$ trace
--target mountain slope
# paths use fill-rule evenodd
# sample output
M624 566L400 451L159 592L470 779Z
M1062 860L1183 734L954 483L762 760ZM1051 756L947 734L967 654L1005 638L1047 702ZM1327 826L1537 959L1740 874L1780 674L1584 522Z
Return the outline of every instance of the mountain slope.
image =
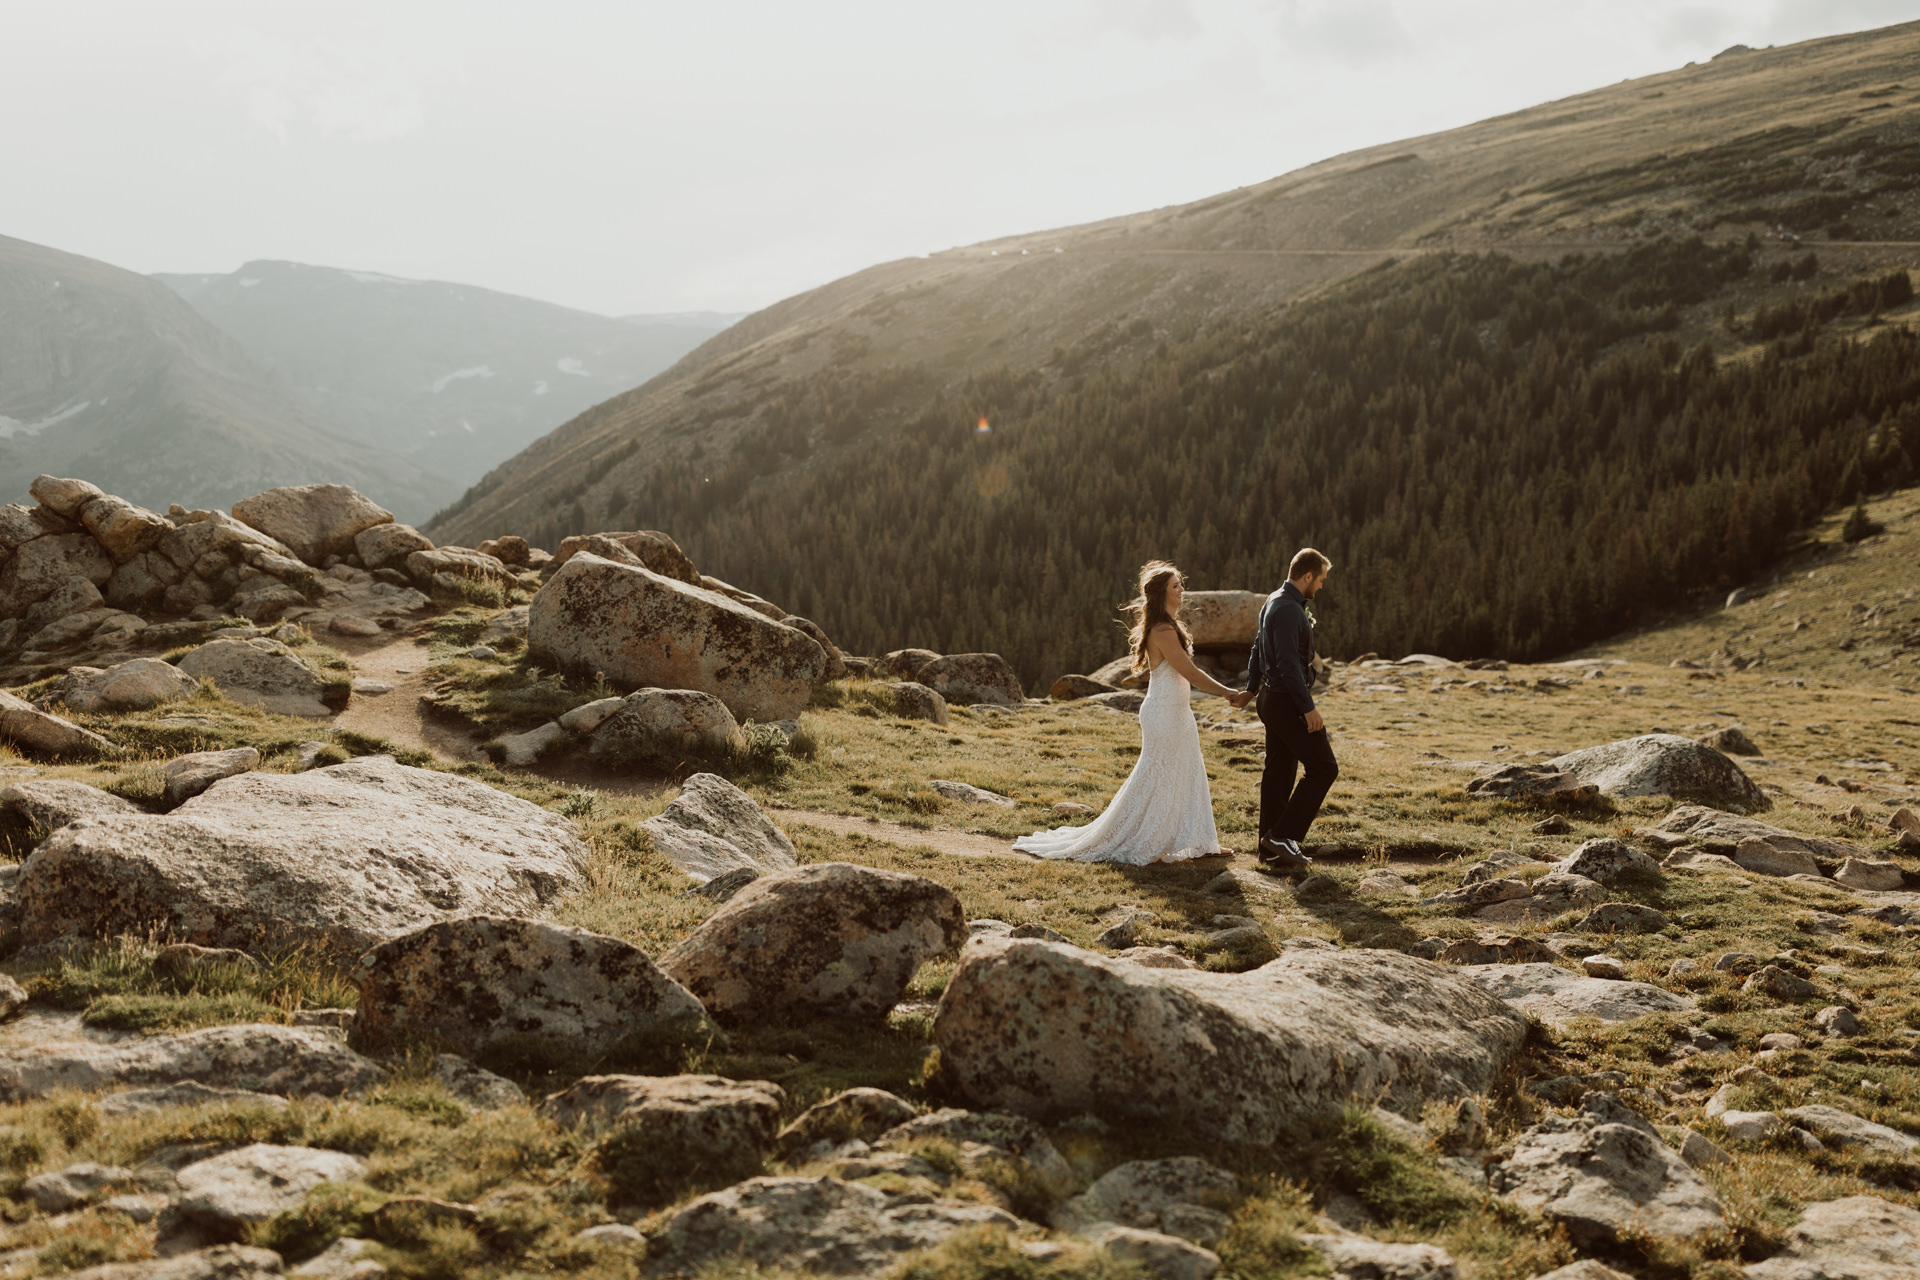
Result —
M255 362L277 373L321 415L464 485L587 407L658 374L736 318L712 313L610 318L476 287L277 261L253 261L226 275L155 275L242 345Z
M1709 63L1632 81L1448 132L1356 152L1192 204L876 266L764 310L726 331L651 383L589 410L491 473L434 523L437 536L461 541L563 525L575 502L589 523L647 518L619 507L659 457L719 452L797 399L814 402L839 439L909 421L928 395L992 370L1031 371L1084 347L1123 361L1147 359L1163 337L1179 338L1263 312L1396 255L1492 247L1535 258L1689 231L1734 236L1783 224L1810 236L1855 235L1881 241L1920 238L1920 210L1906 190L1920 170L1920 93L1902 85L1920 86L1920 23L1771 50L1725 55ZM1871 251L1836 241L1834 252L1870 256Z
M0 236L0 492L19 496L40 472L81 476L131 500L164 510L170 502L222 506L273 485L325 481L348 482L405 518L419 518L451 490L450 481L336 428L255 365L239 346L163 285L109 264Z

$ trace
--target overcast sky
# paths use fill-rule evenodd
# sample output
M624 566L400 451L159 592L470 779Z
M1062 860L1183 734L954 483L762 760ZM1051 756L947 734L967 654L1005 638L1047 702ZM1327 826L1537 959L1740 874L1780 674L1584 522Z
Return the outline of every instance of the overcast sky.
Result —
M1355 148L1426 133L1706 58L1737 41L1760 47L1920 18L1920 0L982 0L608 0L394 0L281 3L276 0L0 0L0 232L143 271L229 271L251 258L275 258L475 284L608 313L755 309L878 261L1202 198Z

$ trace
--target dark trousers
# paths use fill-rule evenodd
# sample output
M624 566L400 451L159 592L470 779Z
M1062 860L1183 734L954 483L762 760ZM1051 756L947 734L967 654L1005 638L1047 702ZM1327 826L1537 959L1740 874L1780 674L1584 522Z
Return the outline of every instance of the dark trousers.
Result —
M1264 688L1257 697L1256 710L1266 729L1266 760L1261 779L1259 827L1262 836L1302 841L1340 771L1326 731L1308 733L1304 719L1281 690ZM1304 773L1296 785L1297 769L1304 765Z

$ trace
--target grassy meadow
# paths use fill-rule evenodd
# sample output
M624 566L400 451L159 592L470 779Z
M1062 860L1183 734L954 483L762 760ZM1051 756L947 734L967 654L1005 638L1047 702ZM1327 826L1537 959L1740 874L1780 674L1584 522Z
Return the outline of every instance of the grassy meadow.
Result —
M1421 902L1491 854L1520 853L1538 873L1586 840L1652 826L1671 806L1657 797L1558 810L1467 797L1462 786L1481 771L1637 734L1742 726L1765 754L1739 761L1774 802L1766 822L1854 841L1920 875L1920 859L1893 849L1884 821L1900 804L1920 807L1920 694L1905 637L1920 621L1910 579L1920 493L1870 504L1885 533L1850 547L1822 527L1752 603L1705 607L1550 665L1474 670L1357 662L1337 668L1323 703L1343 769L1315 832L1321 873L1305 883L1258 876L1250 856L1262 737L1256 720L1209 698L1195 702L1227 858L1148 868L1048 864L986 847L1050 824L1055 802L1105 803L1139 751L1134 718L1087 704L953 708L947 725L898 718L883 687L849 680L822 689L803 718L799 754L773 750L720 763L790 831L802 862L847 861L923 874L954 889L970 917L1046 926L1087 948L1122 909L1152 913L1139 942L1175 948L1204 967L1235 972L1265 963L1295 937L1386 948L1509 932ZM1621 959L1629 977L1693 996L1695 1007L1616 1025L1536 1026L1523 1055L1485 1104L1494 1150L1581 1087L1612 1088L1675 1139L1689 1126L1727 1146L1732 1161L1703 1172L1727 1203L1729 1232L1688 1246L1646 1239L1609 1260L1640 1276L1722 1278L1775 1250L1803 1203L1865 1193L1920 1207L1920 1165L1770 1141L1735 1143L1702 1110L1717 1088L1736 1083L1736 1106L1776 1109L1816 1101L1920 1133L1920 982L1913 934L1845 913L1860 900L1842 888L1676 868L1614 886L1614 897L1658 907L1671 922L1656 934L1574 935L1571 915L1518 931L1552 945L1570 965L1595 952ZM150 1253L155 1228L101 1209L51 1221L16 1192L30 1175L85 1160L134 1166L256 1140L351 1150L370 1162L364 1182L330 1187L253 1236L297 1261L344 1234L369 1237L394 1275L637 1274L644 1250L575 1242L580 1228L612 1220L648 1228L704 1184L670 1179L637 1188L597 1140L559 1131L526 1108L471 1111L433 1081L422 1057L361 1099L297 1102L283 1113L226 1105L116 1119L77 1093L0 1109L0 1254L44 1275ZM1442 1244L1474 1280L1524 1280L1575 1258L1563 1234L1464 1179L1442 1145L1407 1146L1359 1107L1261 1149L1200 1148L1175 1133L1079 1122L1056 1130L1054 1141L1087 1178L1141 1155L1202 1154L1242 1173L1247 1190L1220 1251L1235 1277L1311 1276L1323 1266L1298 1240L1329 1205L1370 1235ZM76 718L123 747L116 759L51 767L8 758L0 768L81 780L159 810L158 762L178 752L254 744L268 770L298 769L301 743L324 741L323 762L373 750L473 777L575 818L593 851L589 890L554 910L553 919L627 939L657 955L712 912L639 827L672 798L671 778L561 758L529 771L437 760L419 749L258 712L209 691L141 716ZM779 1082L792 1115L843 1087L873 1084L929 1106L951 1103L931 1037L932 1011L952 967L930 962L884 1027L762 1026L636 1058L577 1061L521 1049L485 1063L539 1096L594 1071L697 1071ZM74 1013L98 1032L150 1033L241 1021L291 1021L301 1009L351 1006L355 993L339 974L301 954L270 956L263 972L155 973L156 939L123 939L59 962L5 964L41 1009ZM464 608L436 620L429 650L442 711L494 732L528 727L605 691L533 670L512 646L491 661L464 656L487 611ZM983 1236L962 1236L902 1267L903 1278L1117 1276L1128 1269L1073 1244L1042 1260ZM1746 952L1812 978L1822 994L1799 1005L1745 993L1715 959ZM1013 1171L956 1174L940 1194L1032 1208L1032 1192ZM478 1206L470 1224L374 1210L393 1196L429 1196ZM964 781L1011 797L1013 807L957 804L928 788L932 779ZM1834 1003L1858 1013L1859 1036L1824 1036L1812 1015ZM1749 1073L1761 1036L1781 1030L1806 1042ZM1362 893L1361 879L1382 868L1399 873L1420 895ZM1214 937L1250 917L1264 936ZM1228 892L1206 889L1229 866L1241 872ZM1668 977L1680 958L1701 962L1699 973ZM8 833L16 857L39 833ZM1693 1051L1702 1031L1724 1047Z

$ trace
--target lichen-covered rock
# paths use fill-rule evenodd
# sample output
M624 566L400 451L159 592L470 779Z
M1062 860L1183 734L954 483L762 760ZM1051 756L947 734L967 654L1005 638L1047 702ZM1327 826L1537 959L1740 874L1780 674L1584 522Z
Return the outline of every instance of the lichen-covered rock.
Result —
M1835 881L1851 888L1869 890L1899 890L1904 884L1904 871L1899 864L1889 861L1855 857L1847 859L1834 875Z
M542 1103L540 1113L564 1127L597 1130L627 1130L657 1150L665 1162L687 1166L709 1164L723 1170L748 1167L772 1146L785 1098L784 1091L768 1081L739 1081L712 1075L645 1076L629 1075L588 1076Z
M1578 875L1602 884L1611 884L1622 875L1631 874L1658 875L1660 866L1651 856L1616 839L1602 838L1584 842L1571 856L1554 865L1554 870L1563 874Z
M260 751L251 747L240 747L220 751L198 752L175 757L161 766L165 795L169 803L177 805L204 792L216 782L256 769L260 760Z
M213 1087L269 1094L336 1096L369 1088L386 1078L385 1070L324 1031L271 1024L250 1024L207 1028L179 1034L150 1036L111 1044L79 1042L0 1049L0 1098L18 1102L65 1090L91 1092L118 1087L163 1086L189 1081Z
M327 684L282 643L263 637L226 638L209 641L183 656L178 663L179 670L195 679L210 679L226 698L279 714L309 717L327 717L334 711L326 702Z
M397 764L387 757L369 757L298 774L250 773L224 780L165 816L130 815L73 823L56 833L25 862L18 880L24 943L49 942L63 935L143 934L152 927L200 945L252 948L303 945L348 955L443 919L475 914L529 915L585 885L586 848L568 819L475 781Z
M1682 1010L1693 1006L1693 998L1676 995L1650 984L1586 977L1550 963L1470 965L1460 970L1461 975L1510 1005L1554 1027L1583 1016L1609 1022L1630 1021L1654 1012Z
M366 528L354 536L354 549L367 571L390 568L403 569L409 556L416 552L435 550L435 546L429 538L410 525L399 523L381 523Z
M836 1145L850 1141L872 1142L888 1131L914 1119L917 1113L913 1105L891 1093L872 1087L859 1087L841 1091L803 1113L778 1133L776 1140L783 1151L794 1153L821 1142Z
M1691 844L1710 853L1731 856L1747 841L1757 841L1783 852L1797 853L1810 860L1816 857L1838 860L1865 855L1867 851L1848 842L1787 831L1753 819L1726 814L1704 806L1689 805L1676 808L1659 823L1656 830L1685 836Z
M530 565L532 548L524 538L516 535L505 535L499 538L485 540L476 545L474 549L482 554L492 555L510 568L525 569Z
M590 755L611 764L635 763L671 766L681 761L709 759L722 755L739 739L740 725L725 703L716 695L688 689L649 687L633 692L592 728Z
M1689 1239L1725 1229L1725 1216L1716 1192L1660 1139L1654 1126L1607 1093L1589 1095L1576 1116L1551 1115L1518 1138L1513 1155L1490 1170L1489 1185L1496 1193L1565 1227L1575 1246L1589 1251L1640 1235Z
M1053 1213L1053 1225L1062 1231L1080 1232L1101 1221L1150 1230L1163 1230L1162 1213L1173 1205L1194 1205L1227 1210L1239 1199L1241 1189L1237 1176L1193 1156L1168 1159L1127 1162L1107 1172L1082 1194L1062 1203Z
M827 664L819 679L824 683L846 678L849 670L843 654L827 635L823 629L809 619L790 614L782 620L783 624L800 631L816 642L827 656Z
M1585 803L1600 794L1597 786L1556 765L1511 763L1470 780L1465 787L1467 794L1482 798L1551 800L1572 803Z
M737 718L766 722L794 718L809 704L812 688L827 670L828 656L816 642L798 630L777 623L721 595L635 566L622 565L582 552L553 573L530 604L528 645L534 660L584 674L602 673L618 686L700 690L720 698Z
M926 720L943 726L949 723L948 706L944 696L919 682L902 681L887 686L893 694L893 713L903 718Z
M1797 1002L1813 998L1821 993L1817 985L1779 966L1770 964L1757 969L1740 987L1743 992L1758 993L1782 1002Z
M759 1177L697 1199L668 1218L656 1235L658 1271L671 1276L692 1276L710 1264L755 1264L761 1267L831 1275L876 1275L907 1254L933 1247L957 1231L992 1227L1015 1231L1020 1221L1004 1211L987 1205L896 1199L873 1187L832 1178Z
M773 621L784 622L788 615L784 609L748 591L702 573L696 585L724 596Z
M1257 630L1259 613L1267 597L1263 593L1235 590L1187 591L1182 602L1180 617L1190 634L1196 649L1252 646Z
M117 564L123 564L134 557L154 548L162 538L173 531L174 525L165 517L116 496L104 495L86 502L79 511L78 518Z
M434 549L410 552L405 558L404 569L415 581L423 585L437 582L443 585L458 580L510 587L517 581L514 572L495 558L467 548L451 546L442 546Z
M888 652L874 662L873 673L877 678L901 681L917 681L919 673L925 666L941 657L937 652L928 649L906 648Z
M1808 1206L1800 1222L1788 1230L1784 1248L1773 1257L1745 1268L1749 1280L1912 1280L1919 1271L1914 1260L1920 1257L1920 1210L1869 1196L1857 1196Z
M244 563L246 557L263 551L289 556L294 555L287 546L270 536L218 510L207 512L203 518L179 525L161 539L156 549L182 572L194 572L204 577L220 563L230 567Z
M52 689L48 698L80 713L137 711L191 696L198 688L197 678L158 658L137 658L105 668L76 666Z
M472 916L435 924L373 948L360 958L352 974L361 995L349 1039L355 1047L374 1053L397 1052L413 1039L426 1039L458 1054L477 1058L504 1040L528 1036L560 1051L585 1057L603 1053L624 1037L635 1034L685 1037L708 1025L706 1012L692 994L663 974L645 952L625 942L583 930L526 919Z
M1740 727L1726 727L1704 734L1695 740L1702 745L1717 750L1725 754L1756 757L1761 754L1759 748Z
M922 877L843 863L824 863L761 877L746 887L659 960L662 970L693 992L714 1016L724 1022L828 1016L869 1021L881 1019L902 997L914 973L924 961L958 947L967 935L960 900L948 889Z
M1601 905L1577 922L1573 928L1581 932L1656 932L1666 927L1668 922L1664 913L1642 904L1615 902Z
M483 1109L496 1109L526 1102L524 1091L511 1081L481 1068L459 1055L442 1053L435 1056L432 1071L434 1079L452 1095L471 1106Z
M102 604L97 588L108 582L115 568L113 560L90 534L78 532L43 536L22 544L0 570L0 616L32 617L32 608L74 580L94 587L92 604L62 607L58 612L31 622L35 629L54 617L80 611L81 607L96 608Z
M329 556L354 555L356 536L367 529L393 521L393 515L345 484L311 484L274 488L232 504L234 518L285 545L303 562L317 567Z
M1003 705L1017 705L1025 698L1020 683L1011 666L1001 655L989 653L968 653L940 657L921 666L913 677L914 681L934 690L950 703L961 704L985 703Z
M89 757L112 754L116 748L107 739L57 716L39 710L13 694L0 690L0 741L6 741L29 753L54 757Z
M168 589L181 582L183 571L158 550L151 550L136 555L118 565L102 590L105 601L112 608L137 612L153 612L161 607Z
M1620 797L1667 795L1720 809L1757 812L1771 808L1771 801L1729 757L1714 749L1675 734L1647 734L1562 755L1545 763L1598 787L1603 794Z
M365 1162L344 1152L256 1143L186 1166L175 1175L181 1194L175 1205L184 1218L218 1235L236 1239L251 1227L300 1204L310 1190L324 1182L358 1179L365 1171Z
M1526 1018L1449 969L1395 952L1301 948L1245 974L1149 969L1057 943L980 936L967 944L939 1006L934 1027L943 1062L961 1093L977 1105L1044 1118L1092 1111L1125 1121L1182 1125L1197 1136L1231 1142L1265 1143L1297 1121L1359 1095L1416 1111L1425 1100L1485 1092L1525 1038Z
M785 871L797 865L792 841L768 819L751 797L725 779L710 773L695 773L684 782L679 795L659 815L642 823L657 850L683 872L703 882L743 869L763 873Z
M703 586L702 576L674 539L661 531L638 531L634 532L608 532L580 535L564 539L556 550L550 567L557 569L582 551L627 563L621 557L607 555L605 547L617 547L635 562L658 574L694 586Z

